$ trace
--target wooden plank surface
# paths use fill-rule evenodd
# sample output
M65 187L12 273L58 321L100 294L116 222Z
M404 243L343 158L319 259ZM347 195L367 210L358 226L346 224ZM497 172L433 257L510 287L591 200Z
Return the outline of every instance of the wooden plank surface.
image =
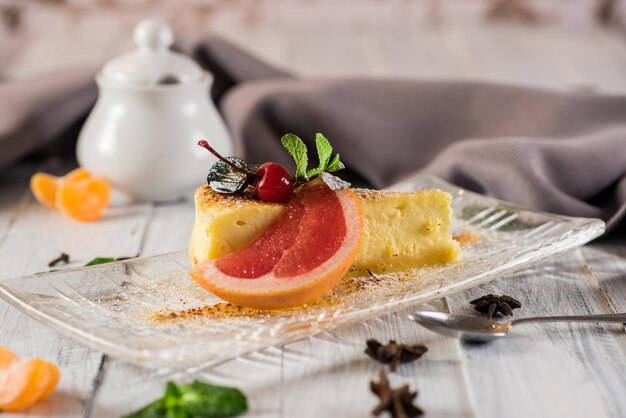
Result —
M168 370L152 370L110 359L103 362L102 355L52 331L0 302L0 343L26 356L39 356L60 364L63 375L59 389L51 399L18 416L81 416L88 400L94 400L88 416L109 417L129 412L159 395L167 379L188 380L195 377L243 388L250 398L251 417L367 416L377 400L368 391L368 380L375 377L379 367L362 354L366 337L425 343L431 350L417 363L405 366L391 377L393 383L408 383L419 392L418 403L433 417L522 417L535 416L626 417L626 337L622 328L608 325L530 325L514 330L510 339L485 346L468 346L423 330L408 321L405 312L341 328L302 341L252 354L210 369L189 374ZM359 75L477 79L568 89L584 86L613 93L626 93L626 46L620 34L591 25L558 21L538 26L487 24L451 13L441 25L427 20L417 3L393 2L393 8L372 1L362 8L286 7L250 9L244 15L236 7L212 15L199 31L215 31L272 62L307 76ZM96 256L152 255L184 248L194 218L191 200L167 205L140 205L113 208L109 221L92 225L78 225L37 205L25 187L34 166L22 166L0 174L0 260L3 279L45 270L47 261L66 250L78 265ZM532 269L430 304L429 309L470 313L469 299L488 292L506 293L521 299L525 306L514 315L626 312L626 246L623 241L598 242ZM98 62L128 47L128 36L135 14L122 18L96 14L85 17L82 24L52 36L29 31L27 49L19 40L10 42L12 60L0 60L0 74L24 77L55 66ZM46 24L69 24L59 15ZM68 167L61 165L47 167L61 171ZM93 385L96 375L103 379Z
M550 417L557 416L580 417L616 417L626 415L626 398L617 394L626 388L626 366L625 360L626 337L621 326L610 324L528 324L512 330L509 339L486 345L466 345L463 350L472 386L476 388L475 394L477 406L483 416L503 416L515 411L513 416ZM608 304L578 249L553 261L448 298L452 312L471 313L469 301L486 293L507 294L521 300L523 308L515 311L515 317L616 313ZM626 294L623 290L616 298L624 299ZM622 262L620 270L626 266Z
M152 370L114 360L105 363L102 383L96 388L91 386L102 358L100 354L83 347L32 321L3 303L0 307L2 329L0 342L26 356L40 356L59 363L64 373L60 388L54 397L32 409L27 416L79 416L89 395L95 394L91 417L118 416L140 406L159 395L167 379L188 380L196 377L222 384L240 386L249 395L252 408L249 416L262 417L318 416L339 412L346 417L364 416L375 404L375 399L368 391L367 384L380 367L363 355L364 341L369 337L427 344L430 350L420 361L403 367L391 377L393 383L405 382L420 391L419 404L435 417L458 416L572 416L617 417L626 414L626 402L620 394L626 387L626 337L622 328L609 325L529 325L514 331L511 339L484 346L468 346L419 328L407 320L405 312L337 329L309 339L246 356L212 369L189 374L168 370ZM18 204L1 206L0 224L4 232L0 248L0 256L8 276L26 274L46 269L45 262L63 249L72 254L78 265L97 255L121 256L139 252L148 255L184 248L192 220L193 206L190 200L166 205L140 205L119 209L109 222L79 227L59 215L41 208L24 189L33 167L12 171L11 187L0 188L0 202L14 201ZM431 304L426 309L470 313L468 301L476 296L490 292L511 294L523 301L525 308L516 312L516 316L614 312L626 306L624 245L619 242L592 245L531 269Z
M90 388L90 376L94 371L93 367L100 354L77 344L42 325L30 320L0 300L0 343L26 357L41 357L58 364L63 373L59 388L49 401L33 408L28 415L79 415L82 408L82 401ZM32 233L24 229L22 219L26 220L40 209L31 204L32 198L27 192L28 179L34 167L21 167L2 177L2 187L0 187L0 226L0 261L3 265L2 278L14 277L49 269L42 261L50 259L46 252L55 252L55 248L48 245L53 235L45 231L32 237ZM16 255L17 246L20 239L23 246L21 253ZM44 209L39 211L46 218ZM44 226L41 222L32 226Z

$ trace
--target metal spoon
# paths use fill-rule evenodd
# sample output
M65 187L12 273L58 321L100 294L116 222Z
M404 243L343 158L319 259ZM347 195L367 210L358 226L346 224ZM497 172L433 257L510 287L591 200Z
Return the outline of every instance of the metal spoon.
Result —
M510 329L515 325L533 322L601 322L626 323L626 313L597 315L573 316L534 317L517 319L504 323L499 323L485 318L459 315L438 312L416 311L408 315L410 319L435 332L444 335L452 337L460 338L466 341L477 342L485 342L507 336Z

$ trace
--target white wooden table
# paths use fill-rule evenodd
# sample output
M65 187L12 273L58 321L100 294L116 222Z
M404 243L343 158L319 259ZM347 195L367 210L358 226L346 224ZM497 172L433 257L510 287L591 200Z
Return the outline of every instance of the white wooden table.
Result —
M50 399L17 416L115 417L139 407L161 395L166 380L184 381L194 378L240 387L249 396L250 417L366 417L377 401L368 388L368 381L376 376L380 366L363 355L366 338L427 344L429 352L417 362L402 366L391 378L392 384L408 383L419 392L418 403L430 417L626 417L626 335L621 327L609 325L531 325L518 329L509 339L485 346L467 346L416 327L403 312L324 333L312 338L249 355L194 375L151 370L111 359L35 322L0 301L0 343L26 357L39 356L59 364L63 375L58 389ZM485 79L560 88L586 87L616 93L626 93L626 47L619 34L585 25L554 23L533 28L498 24L486 26L460 18L457 25L436 25L420 20L418 6L396 5L397 11L377 12L378 2L370 2L371 11L355 13L350 27L332 11L322 32L317 25L324 8L270 16L262 8L251 11L265 17L266 24L233 18L231 10L211 21L212 29L252 49L269 60L308 75L363 75ZM185 248L193 219L192 201L169 205L142 204L112 208L105 221L94 224L77 224L36 204L28 189L28 177L37 169L65 172L67 163L51 161L40 167L21 165L0 173L0 278L14 277L47 270L47 261L66 251L77 266L97 256L146 256ZM515 312L516 317L547 314L580 314L626 312L626 240L592 244L520 273L433 303L428 308L470 314L469 299L488 293L505 293L522 300L523 308ZM85 25L48 37L59 48L42 48L41 37L28 34L36 46L15 52L15 43L4 41L13 55L13 65L0 68L5 75L27 76L43 65L54 66L59 62L48 59L51 52L69 59L85 49ZM90 55L98 47L109 56L119 50L124 32L97 17L90 18L100 35L91 37ZM102 58L81 55L83 61L96 61Z

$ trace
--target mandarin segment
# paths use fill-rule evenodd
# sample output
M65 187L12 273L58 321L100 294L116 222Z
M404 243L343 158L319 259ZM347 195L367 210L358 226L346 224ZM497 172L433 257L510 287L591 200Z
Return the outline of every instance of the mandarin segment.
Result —
M44 173L36 173L31 178L30 183L30 187L33 194L38 201L45 206L51 208L55 209L56 194L58 182L58 178L54 176Z
M15 412L30 407L38 401L45 395L49 395L54 389L58 381L58 369L46 361L39 359L30 359L16 362L0 373L0 409L4 412Z
M96 178L90 178L79 181L65 182L61 184L57 191L56 197L58 209L66 215L76 220L88 222L100 219L103 211L108 207L110 198L110 186L104 179Z
M14 353L6 348L2 346L0 346L0 373L5 369L7 368L13 363L19 360L19 357Z
M60 379L60 371L58 367L54 364L45 361L44 367L47 368L50 378L46 387L46 388L39 398L39 401L47 398L53 393L57 386Z
M92 176L86 169L79 167L68 173L59 180L65 182L76 182L92 178Z
M101 216L103 211L108 207L110 198L110 185L103 179L94 177L86 170L80 167L71 171L64 176L59 178L45 173L36 173L31 179L31 190L39 202L50 208L57 209L73 219L86 222L98 220Z

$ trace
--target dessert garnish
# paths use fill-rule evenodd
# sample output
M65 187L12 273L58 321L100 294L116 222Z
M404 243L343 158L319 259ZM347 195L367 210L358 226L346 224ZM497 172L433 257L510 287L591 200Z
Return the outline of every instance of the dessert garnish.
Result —
M424 190L412 193L355 189L330 174L344 167L327 139L320 133L316 137L318 163L310 168L306 145L297 135L287 134L280 141L294 159L296 168L293 180L294 192L290 187L278 197L264 197L262 185L264 180L270 181L269 169L282 171L282 166L267 162L268 172L240 160L223 158L204 140L198 144L216 155L219 160L210 171L207 185L199 186L195 193L196 219L189 244L189 258L193 271L189 274L200 286L229 303L247 308L267 310L289 308L312 303L339 283L349 269L356 276L368 270L376 281L387 275L429 265L439 265L454 261L459 255L459 245L449 235L452 196L440 190ZM260 199L275 201L286 200L285 204L268 203ZM256 190L256 199L250 189L254 186ZM287 174L278 174L279 178L287 178Z
M248 165L242 159L232 156L228 157L224 157L220 154L205 140L199 140L198 145L206 149L214 155L219 161L212 166L207 177L207 183L214 191L224 194L232 194L239 193L246 189L251 183L258 179L261 179L261 175L249 169Z
M380 382L370 381L370 390L380 398L379 404L372 410L372 414L377 416L386 411L390 413L392 418L405 418L423 415L424 411L413 403L417 395L417 391L413 392L409 391L409 385L403 385L396 389L392 389L384 369L380 369Z
M389 364L391 372L395 372L399 364L412 362L418 359L429 350L425 345L409 345L397 343L395 340L390 340L388 344L383 344L373 338L366 341L367 347L364 353L373 359L385 364Z
M332 147L329 141L320 133L316 133L316 145L319 163L317 168L308 169L308 153L307 148L303 141L297 136L293 134L286 134L281 139L282 144L293 158L296 164L295 185L297 186L307 182L319 176L322 172L331 173L345 168L337 153L331 162L332 152Z
M296 164L295 180L284 166L274 162L267 162L260 165L250 165L238 157L223 157L205 140L199 140L198 145L206 149L219 159L211 168L207 176L207 183L215 192L225 194L235 194L243 192L249 186L253 186L257 197L264 201L280 203L288 201L295 187L303 184L325 173L334 172L344 168L337 154L331 162L332 148L329 142L323 135L318 133L316 139L319 163L318 167L307 170L308 160L306 144L294 134L287 134L281 138L281 142L294 159ZM334 180L327 176L323 176L324 181L333 182L329 187L334 188L347 188L346 183L339 180Z
M51 260L48 264L49 267L53 267L60 263L64 263L65 264L69 263L70 257L69 259L69 255L65 253L61 253L59 256Z
M313 302L337 285L349 268L356 256L362 232L362 217L361 208L357 198L351 190L331 190L322 180L311 184L297 193L289 202L283 216L267 227L260 237L249 246L216 259L206 261L191 272L191 276L198 284L219 297L234 304L255 309L278 309L302 305Z
M50 396L58 384L60 373L57 366L38 358L22 359L17 355L0 345L0 412L15 412L25 409Z
M219 386L199 381L180 385L170 381L166 385L164 396L156 400L139 410L125 416L124 418L150 418L169 417L190 418L203 417L207 418L216 417L232 417L240 415L246 412L248 408L246 397L239 389L235 388Z
M490 320L498 312L505 316L513 316L513 309L521 308L521 302L507 295L500 296L493 294L489 294L470 301L470 304L474 305L474 309L482 313L487 313L487 316Z
M57 177L44 173L37 173L31 178L30 185L33 194L40 203L52 209L57 209L62 213L75 220L87 222L100 219L105 209L109 206L110 196L110 187L107 181L101 178L93 177L88 171L78 168L61 177Z

